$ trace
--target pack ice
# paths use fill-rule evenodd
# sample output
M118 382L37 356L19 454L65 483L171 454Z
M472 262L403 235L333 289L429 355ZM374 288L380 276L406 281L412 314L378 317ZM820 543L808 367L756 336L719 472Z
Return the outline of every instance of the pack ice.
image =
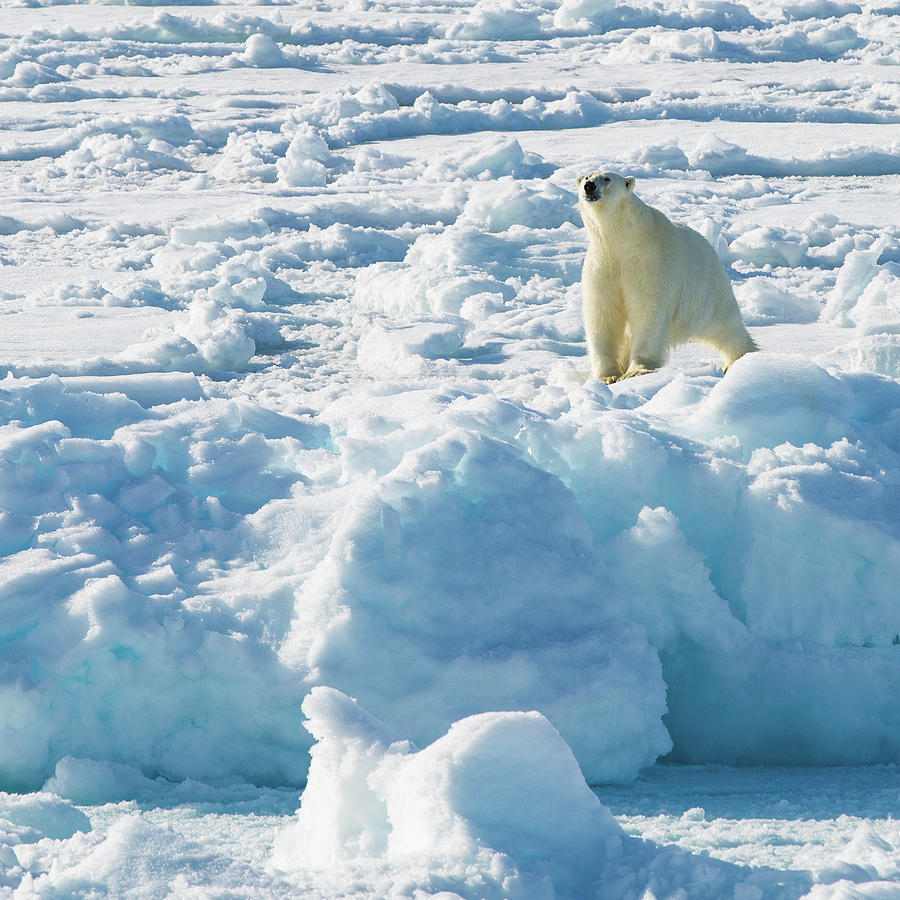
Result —
M898 17L880 2L517 0L132 6L35 2L0 10L0 607L0 894L12 896L336 896L482 897L844 896L897 889L900 834L860 830L843 861L765 856L763 846L827 845L819 837L756 839L750 858L727 860L730 837L718 835L711 860L644 819L627 831L587 786L668 783L654 764L891 767L900 759L900 455L900 254L898 250ZM579 281L586 240L576 208L575 177L599 166L635 176L641 198L707 237L727 269L745 320L762 349L722 372L702 344L676 348L664 369L611 387L587 377Z

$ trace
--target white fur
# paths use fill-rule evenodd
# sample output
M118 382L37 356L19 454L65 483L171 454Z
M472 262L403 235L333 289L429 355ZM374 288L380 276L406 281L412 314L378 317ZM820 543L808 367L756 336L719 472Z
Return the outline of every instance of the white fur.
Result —
M726 273L710 244L694 229L671 222L665 215L641 201L633 192L634 178L597 170L578 179L579 208L590 238L582 275L584 323L593 376L608 383L652 371L663 364L669 348L694 338L706 341L720 351L725 368L745 353L758 349L744 325Z

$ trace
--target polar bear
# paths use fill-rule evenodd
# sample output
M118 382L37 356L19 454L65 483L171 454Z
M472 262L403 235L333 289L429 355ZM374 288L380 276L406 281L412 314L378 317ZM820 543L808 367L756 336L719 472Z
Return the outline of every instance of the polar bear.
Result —
M641 201L633 192L635 178L596 170L577 179L580 211L590 239L582 273L583 313L592 375L607 383L649 372L663 365L669 348L694 338L704 340L720 351L725 369L739 357L758 348L743 323L729 280L711 245L694 229L671 222L664 214Z

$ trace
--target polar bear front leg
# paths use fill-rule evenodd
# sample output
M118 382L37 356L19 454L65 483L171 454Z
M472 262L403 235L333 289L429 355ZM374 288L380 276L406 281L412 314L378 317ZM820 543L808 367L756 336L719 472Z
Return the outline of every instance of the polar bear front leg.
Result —
M664 365L667 353L667 328L665 323L656 321L650 315L639 315L634 317L635 321L630 319L629 323L632 334L630 360L621 378L628 378L650 373ZM651 309L659 308L651 306Z
M600 291L586 286L584 292L583 310L586 339L591 366L591 376L608 384L615 382L622 376L619 362L625 340L625 320L623 304L616 298L608 295L603 296Z

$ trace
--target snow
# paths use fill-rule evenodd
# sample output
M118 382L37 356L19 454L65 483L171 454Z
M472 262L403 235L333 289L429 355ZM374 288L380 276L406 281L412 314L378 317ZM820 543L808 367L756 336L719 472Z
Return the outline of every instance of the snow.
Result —
M891 897L900 892L897 810L900 534L900 257L898 135L900 16L880 2L572 0L140 5L38 1L0 8L0 274L0 896L207 896L623 898ZM578 284L586 239L575 205L574 177L599 165L635 175L641 198L704 234L723 261L760 352L721 372L709 347L686 344L658 372L610 386L588 379Z
M296 820L279 833L274 845L273 866L287 871L300 867L330 866L355 857L426 861L430 869L464 868L473 856L492 873L509 871L496 886L482 883L478 888L527 895L546 892L548 881L567 894L588 891L592 880L605 864L609 845L621 841L622 831L587 785L568 746L540 712L487 712L455 722L447 733L421 751L389 732L342 693L317 686L302 705L317 742L313 749L309 779ZM512 874L524 862L527 872Z

